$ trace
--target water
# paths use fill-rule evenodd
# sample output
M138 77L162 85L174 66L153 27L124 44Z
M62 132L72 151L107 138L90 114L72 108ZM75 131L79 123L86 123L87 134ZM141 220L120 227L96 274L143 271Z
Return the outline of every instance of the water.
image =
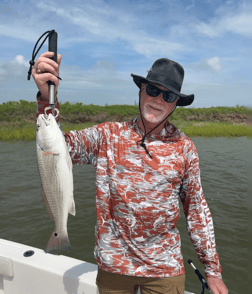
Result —
M249 150L252 150L252 141L244 137L230 139L224 138L191 138L198 149L201 169L201 178L204 194L213 218L217 248L222 268L222 274L224 282L228 288L230 294L248 293L248 240L247 197L247 157ZM35 141L33 142L0 142L0 185L1 189L0 196L0 238L36 247L44 250L54 227L54 222L50 219L43 202L40 190L40 178L37 167ZM68 224L68 230L72 251L68 252L57 252L64 255L96 264L93 254L94 242L94 229L96 222L95 197L95 168L91 165L74 165L73 171L74 177L74 194L76 206L76 216L69 215ZM178 222L178 228L181 235L182 249L186 271L186 290L201 294L201 284L193 269L187 262L190 257L198 269L204 274L204 266L199 262L194 248L187 234L185 216L180 202L181 217ZM206 289L205 293L209 293Z

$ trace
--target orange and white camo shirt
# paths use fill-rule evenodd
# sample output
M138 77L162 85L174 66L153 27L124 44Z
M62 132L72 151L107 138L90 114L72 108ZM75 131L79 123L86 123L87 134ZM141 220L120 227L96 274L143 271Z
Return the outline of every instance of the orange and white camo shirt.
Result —
M145 140L146 146L153 158L152 160L144 149L137 142L141 140L144 134L139 128L138 119L124 122L107 122L78 131L63 132L58 117L56 120L65 138L71 159L73 164L93 164L96 169L96 201L97 223L95 227L95 242L94 255L98 265L101 269L112 273L143 277L156 277L160 278L181 275L185 273L180 235L176 225L180 216L179 197L183 205L186 221L188 234L194 246L201 263L205 264L205 275L222 278L221 273L222 269L216 247L213 222L211 214L203 193L200 176L200 166L197 150L192 140L172 124L168 124L166 133L165 128L158 134L148 136ZM37 97L37 118L50 103L38 99L39 91ZM57 95L56 97L56 106L60 111Z

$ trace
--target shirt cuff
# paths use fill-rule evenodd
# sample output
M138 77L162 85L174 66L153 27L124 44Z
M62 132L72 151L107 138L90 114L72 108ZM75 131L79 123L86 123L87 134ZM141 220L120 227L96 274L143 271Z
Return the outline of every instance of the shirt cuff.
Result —
M47 100L41 100L41 94L39 90L36 97L37 99L37 106L36 117L37 119L40 114L44 114L44 109L47 107L49 107L49 101ZM59 91L56 91L55 104L55 109L56 107L59 111L59 104L57 96L58 92ZM52 113L52 109L48 109L50 110L47 110L47 114ZM58 123L60 122L59 115L56 119L56 122Z

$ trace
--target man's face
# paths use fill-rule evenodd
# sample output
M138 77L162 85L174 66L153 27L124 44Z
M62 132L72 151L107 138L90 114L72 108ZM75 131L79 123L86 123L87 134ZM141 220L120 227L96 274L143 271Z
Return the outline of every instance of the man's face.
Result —
M149 96L146 92L146 86L143 82L141 85L141 110L143 117L148 124L149 122L150 126L155 123L155 125L165 119L174 108L175 108L176 104L180 97L177 98L174 102L170 103L166 102L163 98L163 94L161 92L158 96L154 97ZM161 89L161 90L170 91L162 86L152 83L151 84ZM152 109L155 108L159 110Z

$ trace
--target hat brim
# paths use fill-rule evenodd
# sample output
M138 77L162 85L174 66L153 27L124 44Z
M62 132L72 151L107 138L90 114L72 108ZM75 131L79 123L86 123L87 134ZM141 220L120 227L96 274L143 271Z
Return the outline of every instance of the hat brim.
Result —
M160 85L168 89L178 95L180 98L177 102L177 106L187 106L191 104L194 100L194 94L186 95L179 92L171 86L162 84L158 81L147 79L141 76L135 75L131 73L131 77L132 76L135 83L139 88L140 90L141 88L141 83L150 82Z

